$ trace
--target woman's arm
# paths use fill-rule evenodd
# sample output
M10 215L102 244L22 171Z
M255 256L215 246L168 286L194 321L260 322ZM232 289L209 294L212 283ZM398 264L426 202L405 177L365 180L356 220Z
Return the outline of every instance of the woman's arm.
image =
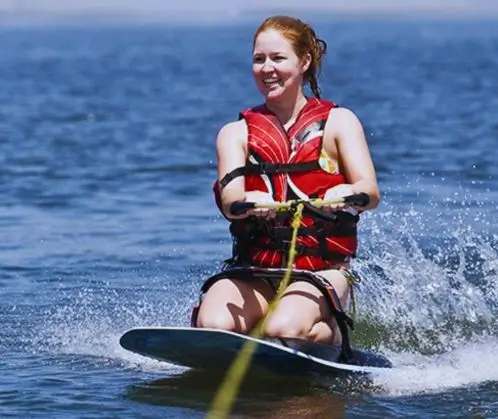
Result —
M380 193L375 170L362 125L357 116L351 110L344 108L336 108L330 112L327 124L331 128L324 139L324 146L327 152L327 147L337 148L337 157L343 173L351 186L350 192L355 194L363 192L368 194L370 198L370 202L368 206L362 208L363 210L375 208L380 201Z
M236 201L245 201L245 184L243 176L237 177L230 181L223 189L220 182L225 176L233 170L246 165L247 147L247 127L244 121L238 121L229 123L222 127L217 136L216 145L218 165L218 187L220 192L222 209L224 214L229 218L243 218L232 215L229 210L230 205Z

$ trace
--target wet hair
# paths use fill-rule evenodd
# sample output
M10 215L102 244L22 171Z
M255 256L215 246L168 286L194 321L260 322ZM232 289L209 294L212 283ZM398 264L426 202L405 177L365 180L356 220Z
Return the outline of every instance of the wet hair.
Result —
M311 90L315 97L320 98L320 89L318 85L318 77L321 67L321 61L327 49L327 44L323 40L318 38L314 30L309 25L298 19L293 17L277 15L266 18L256 31L254 36L253 45L256 41L257 36L262 32L273 29L281 33L291 44L295 53L300 59L304 59L310 53L311 59L309 67L303 75L304 84L309 84Z

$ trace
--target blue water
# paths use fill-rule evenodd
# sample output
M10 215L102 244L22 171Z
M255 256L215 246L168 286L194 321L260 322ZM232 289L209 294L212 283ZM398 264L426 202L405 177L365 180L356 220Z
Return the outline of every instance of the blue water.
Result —
M103 417L136 418L203 418L215 387L213 379L127 353L118 346L119 336L129 327L157 325L186 325L201 282L231 252L227 226L214 206L210 187L216 175L214 141L218 129L242 109L261 101L250 75L250 48L254 22L234 26L153 26L123 25L0 29L0 288L0 417L81 418ZM395 370L372 378L373 383L332 383L329 388L266 382L248 383L239 400L234 417L300 418L363 417L498 417L498 253L498 228L494 220L498 201L498 22L316 20L317 30L329 42L329 53L320 78L324 96L354 110L364 123L384 198L378 210L365 215L361 224L361 246L355 266L365 277L357 294L359 309L355 344L381 351L394 361Z

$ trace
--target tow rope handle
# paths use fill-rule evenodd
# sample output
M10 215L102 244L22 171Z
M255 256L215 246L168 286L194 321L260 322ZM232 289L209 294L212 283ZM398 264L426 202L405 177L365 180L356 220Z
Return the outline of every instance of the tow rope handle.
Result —
M361 193L330 200L317 199L303 200L293 200L281 202L262 203L239 201L233 202L230 206L230 213L234 215L241 215L249 210L257 208L274 209L278 211L289 211L295 209L299 203L308 204L318 208L329 205L342 204L347 204L360 207L364 207L368 205L370 201L369 195L365 193Z

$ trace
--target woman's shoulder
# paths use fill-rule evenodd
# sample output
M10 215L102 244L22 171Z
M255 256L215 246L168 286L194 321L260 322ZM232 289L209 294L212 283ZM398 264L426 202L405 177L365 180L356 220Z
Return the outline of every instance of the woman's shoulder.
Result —
M327 121L328 125L332 125L338 128L343 127L348 127L362 125L361 121L355 112L350 109L346 107L335 107L330 110Z
M327 120L326 129L327 137L347 141L352 138L364 137L364 130L363 125L356 113L346 107L337 107L330 110Z
M243 132L246 128L246 124L244 120L242 119L238 119L240 120L231 121L225 124L221 127L219 131L219 135L222 134L230 134L239 132Z
M225 124L221 127L218 133L217 138L217 144L223 146L228 142L232 142L236 140L244 141L247 137L247 126L244 120L240 119L241 120L232 121Z
M355 112L349 108L337 105L331 109L329 114L329 118L333 118L339 120L347 120L345 121L359 120L359 119Z

